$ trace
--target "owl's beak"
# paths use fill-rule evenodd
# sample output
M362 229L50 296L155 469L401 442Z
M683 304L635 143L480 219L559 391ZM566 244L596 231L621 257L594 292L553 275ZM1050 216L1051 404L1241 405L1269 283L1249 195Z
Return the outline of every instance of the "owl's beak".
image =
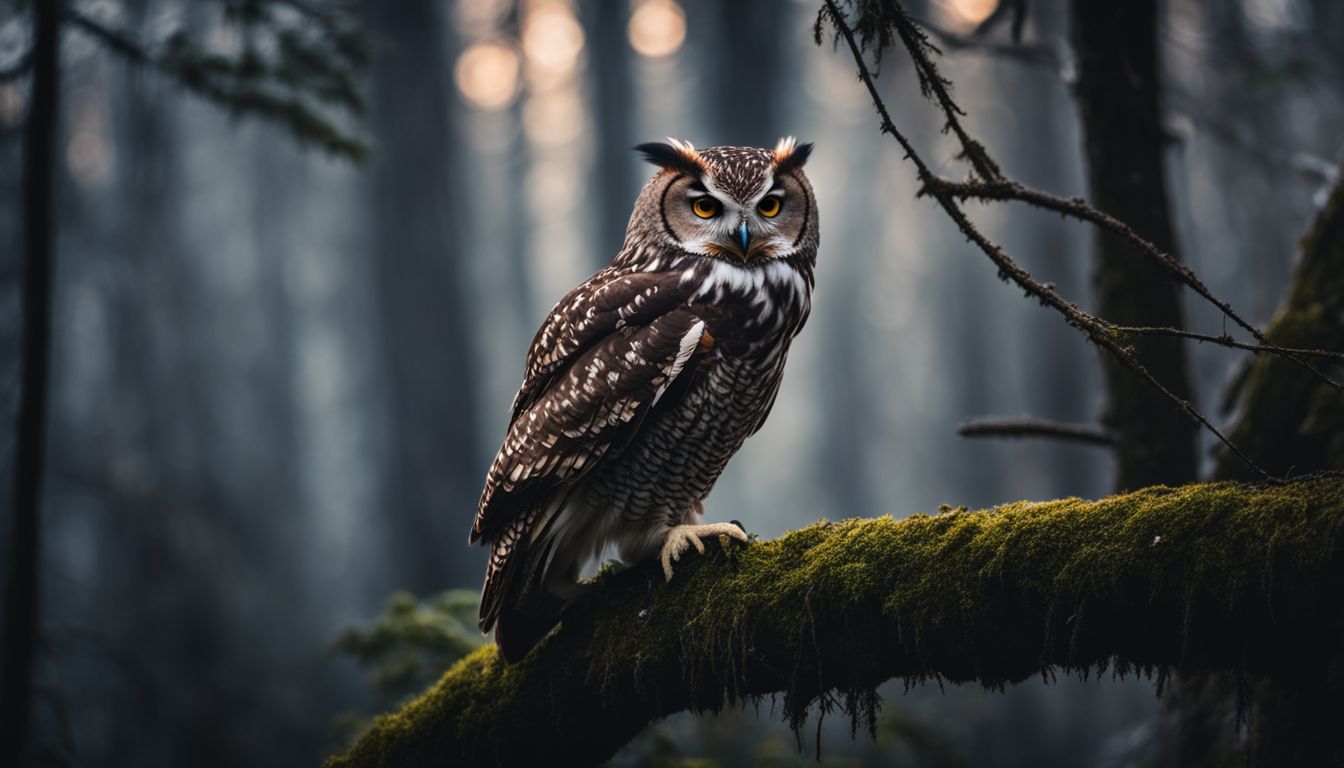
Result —
M738 236L741 246L743 255L747 254L749 250L750 235L748 231L746 222L742 221L739 225L738 232Z

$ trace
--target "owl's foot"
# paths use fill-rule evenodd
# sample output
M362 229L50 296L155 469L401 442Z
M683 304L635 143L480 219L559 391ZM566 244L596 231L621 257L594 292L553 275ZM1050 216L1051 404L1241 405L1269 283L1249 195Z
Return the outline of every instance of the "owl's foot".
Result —
M744 543L748 543L748 535L737 523L713 523L711 524L679 525L669 529L661 553L661 562L666 581L670 581L672 577L672 563L677 561L689 546L694 546L699 553L703 554L706 550L700 537L727 535Z

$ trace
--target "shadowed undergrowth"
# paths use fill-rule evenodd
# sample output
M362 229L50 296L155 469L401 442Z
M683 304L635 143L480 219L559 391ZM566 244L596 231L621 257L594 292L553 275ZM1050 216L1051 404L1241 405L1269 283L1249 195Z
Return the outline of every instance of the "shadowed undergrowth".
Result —
M508 667L488 645L454 665L432 688L394 713L384 716L346 753L327 762L329 766L597 763L611 755L650 722L683 709L714 710L770 694L783 694L783 714L797 727L812 707L844 709L858 727L870 728L880 703L874 688L885 680L975 682L993 689L1037 674L1118 672L1163 676L1169 671L1228 670L1282 677L1310 676L1340 646L1344 596L1341 538L1344 534L1344 479L1319 479L1266 488L1227 483L1149 489L1095 501L1021 502L983 511L821 522L768 542L710 547L706 556L684 560L668 586L655 564L600 577L590 599L572 610L556 633L524 662Z

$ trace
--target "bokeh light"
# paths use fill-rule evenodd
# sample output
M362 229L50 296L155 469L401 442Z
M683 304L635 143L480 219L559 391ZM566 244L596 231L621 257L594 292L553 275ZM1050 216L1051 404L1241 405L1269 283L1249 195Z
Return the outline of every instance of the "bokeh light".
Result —
M85 130L76 132L67 145L66 154L67 166L73 178L82 185L96 184L106 179L111 165L111 147L103 134L96 131Z
M680 49L685 39L686 29L685 15L681 7L673 0L644 0L635 8L628 25L629 42L636 52L648 58L660 58L672 55Z
M520 78L520 61L513 47L501 42L491 41L473 44L460 55L455 67L455 78L457 86L464 99L474 107L485 110L497 110L510 105L518 93Z
M979 24L988 18L998 6L998 0L950 0L950 8L960 22L971 24Z
M570 10L562 4L549 3L527 13L522 24L521 43L531 69L548 79L566 76L575 69L584 45L584 34L581 26Z
M0 124L8 126L16 126L22 122L25 110L25 100L23 91L19 86L12 84L0 87Z
M572 87L535 95L527 100L523 108L524 129L529 140L539 145L553 147L567 144L579 139L586 125L586 114L582 100Z

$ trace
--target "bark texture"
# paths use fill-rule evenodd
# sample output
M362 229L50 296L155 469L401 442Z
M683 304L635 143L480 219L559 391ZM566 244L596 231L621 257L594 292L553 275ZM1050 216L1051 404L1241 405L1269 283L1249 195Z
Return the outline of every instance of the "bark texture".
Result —
M1072 0L1071 37L1079 74L1075 91L1082 126L1092 205L1124 222L1166 252L1178 257L1168 204L1163 160L1165 140L1161 122L1156 0L1132 0L1111 3L1088 0ZM1107 398L1101 422L1117 436L1118 490L1187 482L1196 477L1196 425L1146 383L1107 354L1102 356ZM1184 327L1177 287L1161 269L1116 235L1098 230L1098 260L1093 279L1099 317L1123 325ZM1176 397L1191 400L1192 390L1182 341L1149 337L1133 343L1140 360Z
M1333 478L1267 488L1228 483L1152 488L1095 501L1020 502L991 510L817 523L770 542L710 547L706 555L683 560L669 585L655 564L599 577L589 599L572 610L555 634L520 664L505 665L490 645L453 666L434 687L393 714L382 716L348 752L327 762L330 768L378 766L594 764L607 758L651 721L684 709L712 710L768 694L782 694L783 713L797 726L814 705L838 704L862 726L875 716L879 702L874 688L885 680L975 682L993 688L1040 674L1113 671L1138 674L1224 670L1301 678L1314 674L1344 639L1344 480Z
M1241 412L1230 436L1252 460L1274 475L1285 475L1344 470L1344 395L1288 360L1266 354L1254 360L1241 382ZM1301 675L1266 678L1257 685L1247 760L1237 756L1223 763L1259 766L1344 765L1344 743L1338 739L1337 727L1344 717L1344 654L1338 651ZM1302 239L1302 254L1290 285L1288 297L1266 333L1276 345L1344 351L1344 185L1336 188L1309 233ZM1230 479L1248 477L1250 468L1227 452L1220 456L1216 476ZM1338 380L1344 366L1316 360L1316 364ZM1220 710L1212 700L1205 709L1215 713ZM1225 695L1221 710L1226 715L1230 708ZM1226 678L1216 685L1232 690Z
M23 758L28 743L31 714L33 665L39 625L40 516L45 454L48 380L52 311L54 162L59 103L59 26L62 2L51 0L34 4L33 25L34 30L31 99L24 129L23 201L24 231L22 367L13 472L13 492L4 615L3 654L0 658L0 764L16 764Z
M1298 475L1326 470L1344 470L1344 396L1291 361L1267 355L1257 358L1245 376L1240 417L1228 437L1262 467L1275 475ZM1344 351L1344 186L1337 187L1310 232L1303 238L1301 260L1294 273L1286 303L1280 308L1265 335L1280 346ZM1229 479L1246 479L1250 469L1233 455L1221 455L1217 475ZM1338 379L1344 366L1317 361L1318 365Z

